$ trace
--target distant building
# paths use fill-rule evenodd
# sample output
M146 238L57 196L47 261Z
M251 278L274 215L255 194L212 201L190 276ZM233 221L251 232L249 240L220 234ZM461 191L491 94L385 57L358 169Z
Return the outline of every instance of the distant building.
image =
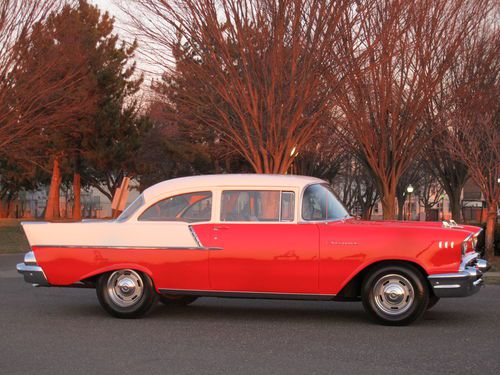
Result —
M44 214L47 202L48 186L34 191L21 192L17 200L10 202L8 216L4 211L4 216L15 218L42 218ZM111 217L111 203L109 199L98 190L94 188L81 191L82 217L87 218L102 218ZM72 215L72 207L73 203L72 196L68 191L61 190L60 201L60 209L61 217L69 219ZM127 204L133 201L139 194L136 188L132 187L129 191L127 200ZM6 210L5 203L2 211Z

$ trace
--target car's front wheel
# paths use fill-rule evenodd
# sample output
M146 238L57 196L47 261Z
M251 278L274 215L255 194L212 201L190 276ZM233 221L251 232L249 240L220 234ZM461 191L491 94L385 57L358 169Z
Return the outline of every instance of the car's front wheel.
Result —
M123 269L103 274L98 280L96 287L97 296L101 305L107 312L116 317L121 318L139 318L148 312L158 299L151 280L146 274L130 269Z
M415 268L409 265L384 265L376 267L367 274L363 282L362 289L362 299L364 308L374 320L382 324L389 325L406 325L420 318L426 310L429 300L429 292L423 275Z

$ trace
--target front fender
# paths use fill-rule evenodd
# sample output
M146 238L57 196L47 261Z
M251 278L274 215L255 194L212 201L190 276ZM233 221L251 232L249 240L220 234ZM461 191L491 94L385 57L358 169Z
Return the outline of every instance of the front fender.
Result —
M339 290L342 290L352 281L359 275L361 275L368 269L378 264L394 262L398 262L410 264L414 266L420 270L424 272L424 276L429 276L423 264L417 259L402 256L400 257L395 257L389 260L385 258L381 257L376 258L372 259L368 262L362 264L350 273L350 275L340 285Z

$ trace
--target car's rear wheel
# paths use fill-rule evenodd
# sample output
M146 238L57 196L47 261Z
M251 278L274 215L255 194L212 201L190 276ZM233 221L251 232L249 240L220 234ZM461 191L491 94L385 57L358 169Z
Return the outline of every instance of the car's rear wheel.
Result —
M382 265L375 268L368 273L363 282L362 289L362 296L363 306L372 319L382 324L389 325L406 325L420 318L426 310L429 300L429 291L424 278L420 271L409 265Z
M158 299L151 280L146 274L129 269L123 269L104 274L99 278L96 287L98 299L101 305L107 312L116 317L121 318L139 318L148 312Z
M427 310L431 309L433 307L439 302L440 298L435 296L436 295L431 295L429 298L429 302L427 308Z
M170 295L159 295L159 298L160 302L168 306L186 306L192 303L197 300L198 297L194 296Z

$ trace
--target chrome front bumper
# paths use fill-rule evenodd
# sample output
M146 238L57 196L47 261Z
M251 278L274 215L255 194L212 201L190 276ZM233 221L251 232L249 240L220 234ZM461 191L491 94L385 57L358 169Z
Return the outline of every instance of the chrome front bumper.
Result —
M24 259L24 263L19 263L16 267L17 271L23 275L26 282L33 284L33 286L49 286L47 279L43 270L39 265L37 265L34 254L31 250L30 252L26 253Z
M484 272L485 272L491 267L486 260L478 258L479 254L477 253L473 253L465 256L460 267L459 272L455 273L441 274L436 274L428 276L428 279L435 295L440 298L453 297L464 297L469 296L479 291L484 282L482 277Z

